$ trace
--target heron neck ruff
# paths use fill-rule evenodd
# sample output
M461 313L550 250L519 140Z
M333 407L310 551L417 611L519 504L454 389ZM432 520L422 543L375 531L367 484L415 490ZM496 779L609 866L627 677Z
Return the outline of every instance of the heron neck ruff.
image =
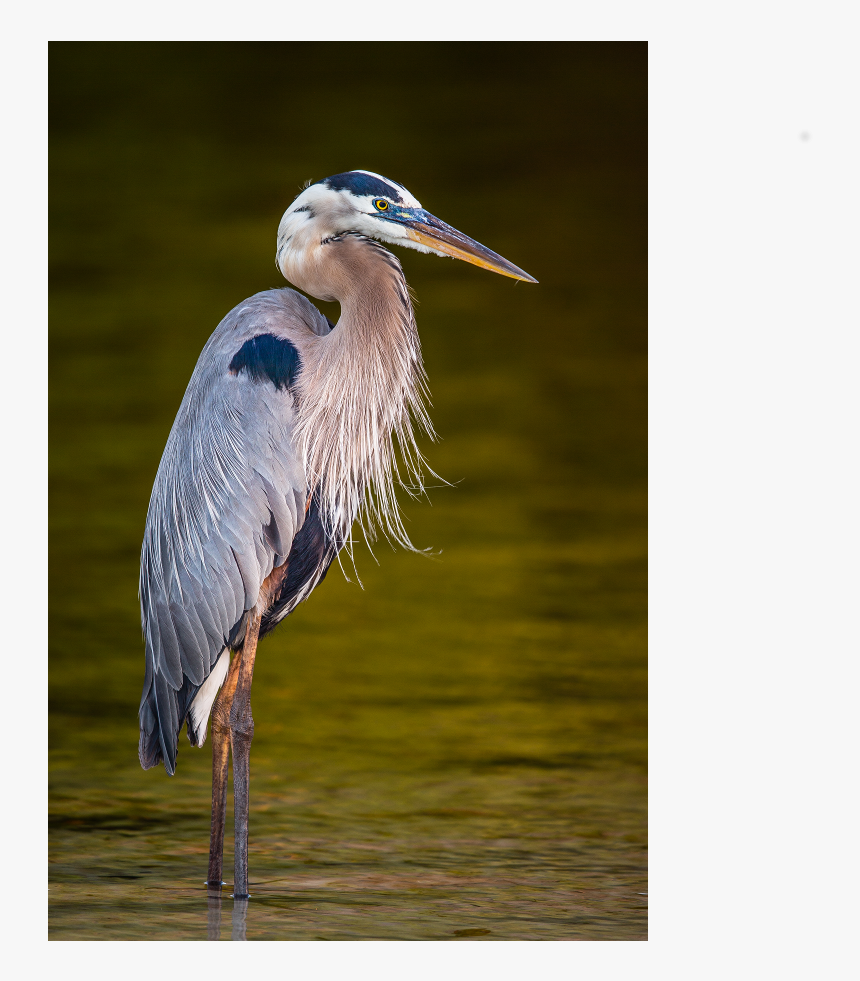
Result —
M426 475L439 479L427 465L417 445L416 430L436 439L426 406L429 395L409 290L399 260L375 241L352 233L327 243L326 267L347 286L337 294L343 311L335 329L313 346L299 380L296 430L311 489L317 498L325 532L352 555L351 526L357 520L368 546L382 533L390 543L417 552L405 530L395 488L399 485L413 498L425 493Z

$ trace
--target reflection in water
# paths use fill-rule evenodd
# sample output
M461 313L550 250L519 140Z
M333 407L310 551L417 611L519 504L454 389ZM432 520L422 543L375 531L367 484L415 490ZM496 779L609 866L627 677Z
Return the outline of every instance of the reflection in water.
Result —
M208 897L207 898L207 939L211 941L216 941L220 940L221 917L221 887L207 886Z
M231 941L246 941L246 923L248 903L248 899L235 899L233 908L232 919L232 928Z
M222 888L208 885L207 890L207 941L219 941L222 921ZM246 932L248 899L233 899L231 930L231 941L247 941Z

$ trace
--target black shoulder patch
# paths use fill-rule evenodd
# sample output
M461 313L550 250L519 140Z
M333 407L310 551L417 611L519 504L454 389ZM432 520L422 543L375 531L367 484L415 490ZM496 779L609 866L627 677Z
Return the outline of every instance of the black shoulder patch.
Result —
M321 183L334 190L349 190L358 195L377 195L399 201L403 201L397 189L403 186L387 179L383 180L368 174L353 171L332 176L315 183Z
M268 333L258 335L245 342L233 357L229 365L229 371L234 375L245 369L255 382L271 381L277 389L289 388L301 370L301 359L297 348L289 341Z

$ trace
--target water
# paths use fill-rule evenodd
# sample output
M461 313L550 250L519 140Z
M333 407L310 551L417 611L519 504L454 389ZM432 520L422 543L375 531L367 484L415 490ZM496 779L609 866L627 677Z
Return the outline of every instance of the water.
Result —
M645 424L645 45L405 45L397 49L433 67L432 80L383 74L375 45L52 45L51 198L50 936L55 939L644 939L646 935ZM223 314L248 294L282 284L273 264L278 217L304 181L354 167L374 169L408 185L425 207L537 276L540 286L519 284L453 261L399 251L419 301L417 313L441 443L424 447L432 466L457 486L432 492L431 504L406 503L412 541L441 552L434 560L376 547L378 562L359 549L362 589L337 572L261 647L255 670L250 872L252 898L244 911L231 901L232 840L229 822L223 897L206 895L210 750L193 751L181 735L177 776L139 770L136 715L144 666L136 592L139 549L149 492L166 436L200 349ZM363 76L333 70L349 62L364 65Z

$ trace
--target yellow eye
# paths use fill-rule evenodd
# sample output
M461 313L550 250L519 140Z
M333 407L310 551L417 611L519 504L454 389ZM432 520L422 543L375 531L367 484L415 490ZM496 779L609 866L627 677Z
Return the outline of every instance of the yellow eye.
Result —
M388 202L382 199L378 199L374 201L375 207L380 211L385 211L389 208Z

